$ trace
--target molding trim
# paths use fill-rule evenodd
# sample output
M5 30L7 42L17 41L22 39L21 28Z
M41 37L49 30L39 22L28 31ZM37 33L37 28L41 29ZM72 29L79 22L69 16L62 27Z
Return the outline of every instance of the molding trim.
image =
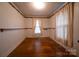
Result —
M20 30L29 29L33 29L31 28L0 28L0 32L8 31L13 30Z
M19 10L13 2L9 2L10 5L15 9L25 18L23 12Z
M55 29L57 28L43 28L43 30Z
M49 16L29 16L25 17L23 13L13 2L9 2L10 5L14 8L25 18L34 18L32 17L36 18L40 17L38 18L50 18L52 16L61 9L67 4L69 3L67 2L66 2L57 9L50 13Z
M59 11L66 5L70 2L66 2L57 9L48 16L48 18L52 17L54 15Z
M14 45L10 50L7 51L5 56L3 57L9 57L9 54L19 46L25 39L24 37L24 39L17 43L15 47Z
M26 39L30 39L33 38L31 39L35 38L36 39L38 37L26 37ZM44 36L46 37L39 37L42 38L50 38L48 37Z

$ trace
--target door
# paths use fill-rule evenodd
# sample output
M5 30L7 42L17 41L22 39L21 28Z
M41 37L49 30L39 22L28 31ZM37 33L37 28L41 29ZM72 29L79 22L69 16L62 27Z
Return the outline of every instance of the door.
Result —
M74 41L73 42L75 50L76 48L76 52L77 54L75 55L79 56L79 3L74 3Z

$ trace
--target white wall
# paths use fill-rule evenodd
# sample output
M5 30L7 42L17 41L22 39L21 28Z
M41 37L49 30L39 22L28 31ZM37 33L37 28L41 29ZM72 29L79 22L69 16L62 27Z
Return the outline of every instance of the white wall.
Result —
M21 14L17 12L19 11L17 11L8 3L6 2L2 3L1 1L0 6L0 28L24 28L25 27L24 24L24 19L22 15L19 15ZM11 30L8 31L0 32L0 56L6 56L11 52L22 42L25 37L25 33L24 30L13 30L9 31Z

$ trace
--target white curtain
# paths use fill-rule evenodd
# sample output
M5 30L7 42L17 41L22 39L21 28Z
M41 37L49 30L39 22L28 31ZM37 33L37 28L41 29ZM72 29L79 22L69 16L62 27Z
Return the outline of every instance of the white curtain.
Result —
M72 28L73 30L72 25L72 3L65 5L62 9L55 14L56 18L56 38L62 41L64 42L62 43L66 43L66 45L70 47L72 46Z
M56 17L56 34L58 38L65 40L67 39L67 32L68 20L68 13L67 15L66 11L61 12L63 11L59 12L58 16L57 14Z
M36 20L35 29L35 33L39 33L40 35L41 31L39 20Z

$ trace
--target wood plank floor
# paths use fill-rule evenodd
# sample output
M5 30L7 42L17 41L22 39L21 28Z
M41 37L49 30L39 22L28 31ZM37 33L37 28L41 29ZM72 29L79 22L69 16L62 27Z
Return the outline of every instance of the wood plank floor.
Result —
M74 55L70 55L69 52L68 52L61 46L54 41L49 38L26 38L14 51L9 54L9 57L50 57L55 56L53 57L60 56L58 57L62 56L60 57L65 56L72 56Z

